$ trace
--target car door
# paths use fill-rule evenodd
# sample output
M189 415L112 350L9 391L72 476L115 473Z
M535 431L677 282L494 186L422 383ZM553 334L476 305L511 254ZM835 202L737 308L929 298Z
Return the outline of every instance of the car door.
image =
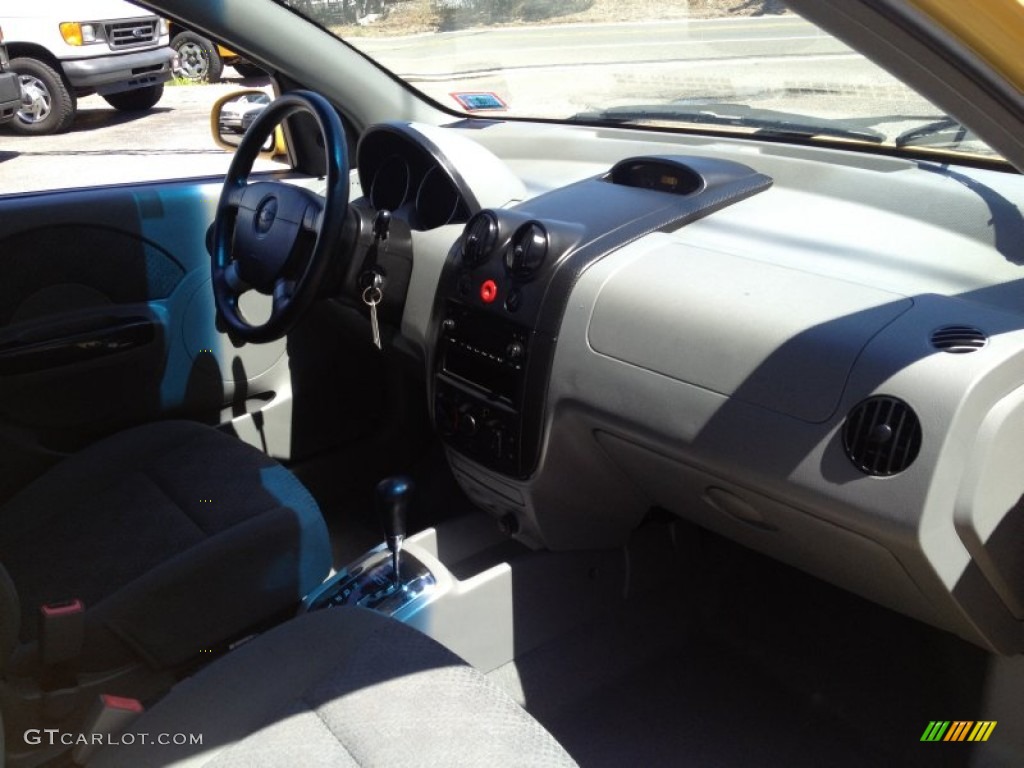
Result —
M220 185L216 178L94 188L0 198L0 462L3 466L0 494L7 495L57 459L109 433L151 420L172 417L196 419L211 424L232 423L239 435L284 458L289 456L288 418L290 385L285 342L237 346L217 330L205 236L213 216Z

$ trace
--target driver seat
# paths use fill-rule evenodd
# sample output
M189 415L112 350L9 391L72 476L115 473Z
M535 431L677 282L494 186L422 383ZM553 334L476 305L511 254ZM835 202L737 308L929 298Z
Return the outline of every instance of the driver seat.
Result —
M302 597L325 578L332 564L327 528L315 501L292 473L253 447L215 429L192 422L166 421L134 428L108 438L61 462L0 507L0 676L10 692L33 680L46 689L79 687L92 676L118 680L110 671L135 666L151 673L172 670L214 652L258 627L292 614ZM49 625L43 631L83 633L79 651L69 660L49 664L40 652L41 642L66 642L68 638L40 636L40 607L77 598L85 607L78 629ZM132 691L108 687L102 692L132 695Z

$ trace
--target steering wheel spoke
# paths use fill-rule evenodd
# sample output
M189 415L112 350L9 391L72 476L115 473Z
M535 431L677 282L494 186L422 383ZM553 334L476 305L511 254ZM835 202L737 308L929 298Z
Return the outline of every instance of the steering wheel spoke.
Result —
M349 191L346 140L338 112L321 96L304 90L284 94L266 107L248 132L243 136L227 174L217 208L212 253L213 287L218 311L231 333L242 341L263 342L283 337L315 299L337 249L347 212ZM249 181L249 176L266 134L282 121L299 112L310 114L317 124L324 141L327 186L323 198L302 188L279 181ZM253 325L239 311L237 297L251 288L272 296L270 316L261 324Z
M319 232L322 226L322 220L324 213L324 205L317 200L311 199L302 218L301 227L306 232L315 235Z
M236 210L240 208L242 204L243 198L247 189L247 185L241 184L239 185L230 187L226 186L223 195L225 205Z
M274 312L283 311L287 304L293 300L297 284L295 281L281 276L275 283L272 292L272 306Z
M228 290L237 296L246 292L252 288L239 274L238 263L233 261L223 270L224 281Z

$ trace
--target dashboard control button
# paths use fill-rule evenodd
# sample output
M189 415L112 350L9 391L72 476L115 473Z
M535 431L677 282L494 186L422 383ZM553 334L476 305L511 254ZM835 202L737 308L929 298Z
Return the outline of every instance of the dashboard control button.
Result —
M522 296L520 291L513 289L507 295L505 303L505 309L510 312L517 312L522 303Z
M482 282L479 293L481 300L486 304L491 304L496 300L498 292L498 287L495 281L489 279Z
M458 422L458 429L460 433L468 437L474 436L478 431L478 425L477 418L467 405L460 410Z
M521 360L525 352L523 345L519 341L509 343L506 349L506 355L509 360L516 361Z

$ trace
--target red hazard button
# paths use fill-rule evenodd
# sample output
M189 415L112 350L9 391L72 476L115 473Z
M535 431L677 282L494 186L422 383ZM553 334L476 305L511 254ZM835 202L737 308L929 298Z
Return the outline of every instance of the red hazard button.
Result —
M480 291L480 297L483 302L489 304L496 300L498 292L498 287L494 280L488 279L481 284Z

